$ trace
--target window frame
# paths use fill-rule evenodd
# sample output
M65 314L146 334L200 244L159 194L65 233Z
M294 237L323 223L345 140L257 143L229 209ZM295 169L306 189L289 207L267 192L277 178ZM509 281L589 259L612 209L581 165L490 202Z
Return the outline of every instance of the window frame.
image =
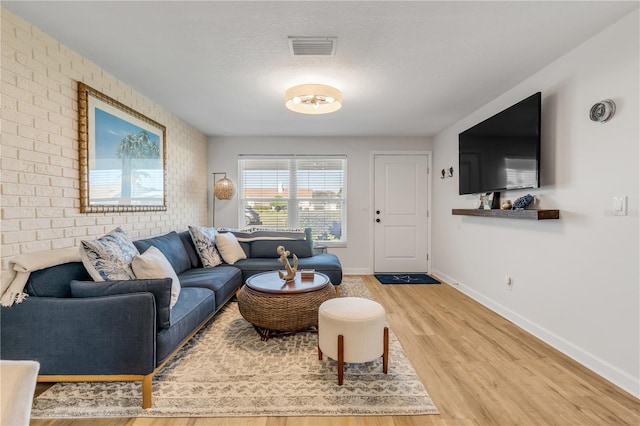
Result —
M245 193L244 170L243 160L285 160L289 162L287 169L289 181L287 204L287 228L301 228L299 210L301 202L313 200L323 203L339 202L341 210L341 235L340 240L322 240L314 239L314 245L321 247L347 247L347 171L348 163L346 154L239 154L238 159L238 223L241 228L253 225L245 225L245 207L247 203L255 200L256 198L247 197ZM297 173L300 160L342 160L342 185L339 198L298 198L298 192ZM259 202L277 202L283 198L261 198ZM273 228L267 225L257 225L266 228Z

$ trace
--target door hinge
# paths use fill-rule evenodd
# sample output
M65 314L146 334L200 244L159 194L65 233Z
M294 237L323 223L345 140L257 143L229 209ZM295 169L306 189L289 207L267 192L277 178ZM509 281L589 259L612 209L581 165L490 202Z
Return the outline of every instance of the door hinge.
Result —
M427 254L426 257L427 260L429 260L429 254Z

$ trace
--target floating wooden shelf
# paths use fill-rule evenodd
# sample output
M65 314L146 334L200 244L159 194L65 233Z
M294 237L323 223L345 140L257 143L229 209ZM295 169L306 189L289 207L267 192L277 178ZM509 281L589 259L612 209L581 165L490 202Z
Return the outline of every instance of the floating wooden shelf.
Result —
M540 210L532 209L506 210L496 209L487 210L479 209L452 209L452 215L479 216L488 217L511 218L534 220L538 220L559 219L559 210L549 209L542 209Z

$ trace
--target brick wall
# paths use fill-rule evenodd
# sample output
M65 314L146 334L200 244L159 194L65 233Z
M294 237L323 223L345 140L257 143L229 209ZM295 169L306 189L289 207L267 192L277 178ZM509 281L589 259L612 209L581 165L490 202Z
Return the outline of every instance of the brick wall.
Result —
M1 8L1 60L0 64L1 122L1 193L1 242L2 280L7 279L8 259L17 254L75 246L83 239L99 236L120 225L133 239L175 230L184 230L188 224L207 224L207 140L203 134L121 82L107 72L6 9ZM160 212L81 214L79 210L79 185L77 81L82 82L166 126L166 199L168 210Z

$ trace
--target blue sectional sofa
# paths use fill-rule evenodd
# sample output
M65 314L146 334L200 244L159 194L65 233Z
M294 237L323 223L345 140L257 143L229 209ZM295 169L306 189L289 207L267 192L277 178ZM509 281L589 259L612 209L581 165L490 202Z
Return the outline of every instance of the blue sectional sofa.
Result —
M23 302L0 309L0 359L17 360L37 360L40 364L39 382L77 381L143 381L142 406L151 408L152 378L190 338L202 328L231 299L249 276L261 272L283 268L277 260L276 246L282 245L299 257L299 268L312 268L329 276L332 284L339 285L343 279L340 260L333 253L314 254L309 229L305 240L262 240L240 243L247 257L231 265L224 264L204 269L188 231L174 232L133 242L140 254L152 246L160 250L171 264L180 281L180 295L170 312L167 303L171 288L171 278L104 282L97 287L81 261L67 263L31 272L25 291L30 295ZM153 287L153 291L134 290L136 285ZM96 287L108 290L99 295L94 294Z

